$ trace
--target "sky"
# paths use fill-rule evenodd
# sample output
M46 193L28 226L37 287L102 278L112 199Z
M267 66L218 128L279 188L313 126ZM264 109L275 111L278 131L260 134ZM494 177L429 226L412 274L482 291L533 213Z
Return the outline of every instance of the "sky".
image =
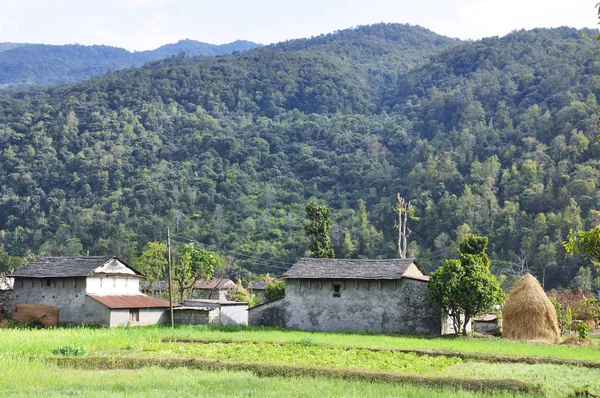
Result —
M222 44L241 39L267 44L296 38L309 37L355 26L383 22L406 23L423 26L437 33L455 38L474 40L490 36L502 36L514 30L541 27L571 26L578 28L598 28L598 20L595 5L599 0L393 0L210 0L0 0L0 42L60 44L101 44L115 46L137 51L151 49L183 39L191 39L214 44Z

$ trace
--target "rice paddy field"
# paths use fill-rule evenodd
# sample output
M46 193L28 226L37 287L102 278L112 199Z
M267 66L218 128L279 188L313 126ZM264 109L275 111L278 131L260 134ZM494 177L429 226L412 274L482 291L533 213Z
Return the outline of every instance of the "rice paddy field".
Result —
M45 397L80 396L163 396L170 393L187 396L247 397L251 396L280 397L317 396L371 397L402 396L417 397L446 396L545 396L549 397L600 396L600 339L595 338L586 346L519 343L497 338L475 338L453 337L429 338L411 336L299 332L273 329L196 327L163 327L99 329L86 328L26 329L0 329L0 384L3 388L2 396ZM52 352L66 346L85 349L82 356L60 356Z

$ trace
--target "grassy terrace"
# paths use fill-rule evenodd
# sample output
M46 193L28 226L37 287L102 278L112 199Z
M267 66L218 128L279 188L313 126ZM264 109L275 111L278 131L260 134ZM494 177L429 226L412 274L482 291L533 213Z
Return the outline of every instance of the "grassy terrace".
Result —
M547 357L595 361L600 362L600 349L595 345L591 347L566 345L549 346L542 344L521 343L502 339L479 339L455 337L430 338L411 336L365 334L313 333L272 329L192 327L182 326L174 329L160 327L98 329L76 328L36 330L4 329L0 331L0 352L24 355L50 355L51 350L61 345L81 346L89 350L105 350L140 349L147 343L158 343L165 338L182 338L213 339L227 341L238 340L271 341L317 345L341 345L367 347L444 350L475 353ZM595 339L600 345L600 339Z
M166 393L177 393L182 396L214 395L219 396L365 396L477 396L484 394L455 389L452 380L474 380L525 383L537 394L548 396L567 396L583 391L600 396L600 369L566 365L544 364L502 363L447 357L418 356L411 353L386 350L374 351L365 347L442 350L475 353L549 357L600 362L599 340L587 347L553 346L512 342L500 339L444 338L433 339L405 336L316 333L277 330L182 327L174 329L162 327L93 329L75 328L49 330L0 329L0 385L7 386L12 396L63 396L67 395L162 396ZM85 348L88 354L80 358L87 363L85 370L62 367L51 361L53 349L66 345ZM304 376L312 373L294 373L294 377L286 377L286 365L301 369L333 371L366 373L361 379L343 380L334 375L329 378ZM370 372L393 376L441 381L442 388L382 382L380 378L369 379ZM156 365L139 369L113 369L116 359L134 361L164 361ZM169 369L163 367L171 361L188 361L201 361L201 367ZM275 377L261 378L247 368L276 367L277 372L268 374ZM178 343L163 339L187 339L222 340L217 342ZM494 396L512 396L517 393L494 390ZM244 365L227 368L229 362ZM219 364L206 366L208 362Z

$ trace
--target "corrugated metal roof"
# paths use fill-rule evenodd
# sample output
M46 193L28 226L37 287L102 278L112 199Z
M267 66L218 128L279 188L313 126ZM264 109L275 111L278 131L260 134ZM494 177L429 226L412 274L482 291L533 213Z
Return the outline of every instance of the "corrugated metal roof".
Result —
M117 260L124 264L129 268L123 261L113 256L81 256L79 257L43 257L15 271L10 277L49 278L74 277L84 277L92 275L92 271L113 259ZM132 269L139 277L140 273Z
M369 279L374 280L379 279L386 280L399 279L403 277L405 272L411 264L416 264L414 259L391 259L375 260L353 259L308 258L301 258L295 265L282 275L284 278L305 279Z
M143 308L169 308L169 301L159 299L141 294L137 295L98 295L88 294L88 296L99 302L107 307L111 309Z

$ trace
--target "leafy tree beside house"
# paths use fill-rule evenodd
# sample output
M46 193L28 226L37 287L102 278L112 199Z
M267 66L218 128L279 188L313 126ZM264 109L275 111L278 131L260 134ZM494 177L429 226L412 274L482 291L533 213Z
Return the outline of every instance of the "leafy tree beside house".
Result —
M455 332L466 334L466 328L470 320L477 315L493 309L494 305L499 304L503 301L503 293L497 280L490 272L490 261L486 253L489 238L467 233L459 245L460 253L460 259L446 260L445 264L432 274L429 284L429 293L434 303L447 312L452 319Z
M178 300L183 300L194 287L199 280L210 281L213 277L216 268L220 267L223 262L222 257L215 253L200 249L196 249L193 243L189 243L182 247L180 256L173 269L173 278L178 290Z
M309 223L304 226L304 230L310 241L308 247L311 257L318 258L334 258L335 256L333 249L331 246L330 234L331 226L331 212L328 207L319 205L313 201L310 201L306 208L306 213Z
M285 282L282 280L276 280L266 285L265 290L265 298L267 302L275 301L284 297L285 295Z

